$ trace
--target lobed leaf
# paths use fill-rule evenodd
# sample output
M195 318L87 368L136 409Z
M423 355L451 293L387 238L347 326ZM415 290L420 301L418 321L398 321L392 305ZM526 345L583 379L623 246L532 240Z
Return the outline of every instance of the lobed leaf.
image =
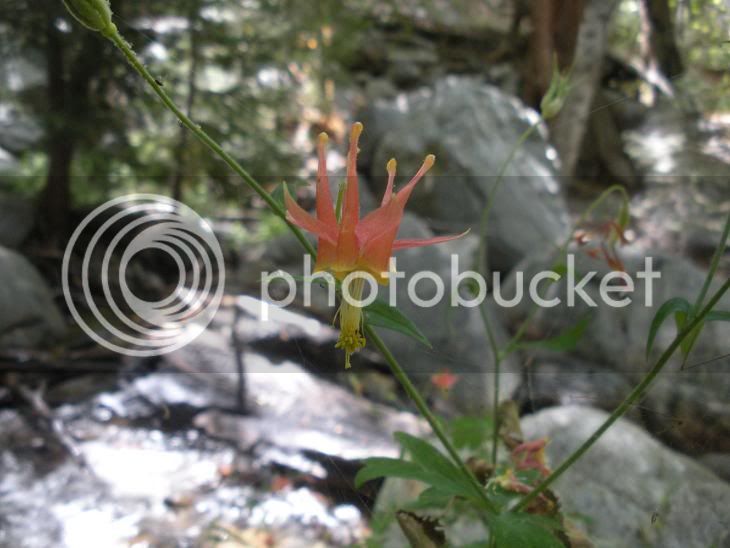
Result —
M496 548L564 548L564 544L556 537L553 531L561 528L560 524L556 521L547 517L524 513L518 513L506 512L495 516L489 520L489 527L495 541Z
M406 479L412 479L427 482L428 476L418 464L406 460L380 457L366 458L364 467L359 470L355 477L354 482L357 488L361 487L365 482L382 477L396 477Z

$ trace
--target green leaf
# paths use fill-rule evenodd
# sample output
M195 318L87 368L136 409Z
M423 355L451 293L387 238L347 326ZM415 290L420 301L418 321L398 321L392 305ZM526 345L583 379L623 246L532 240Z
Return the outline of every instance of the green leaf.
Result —
M704 326L705 321L703 320L698 323L684 339L680 342L680 349L684 357L685 362ZM688 322L688 316L684 311L675 312L675 324L678 332L680 332Z
M560 528L559 523L547 517L524 513L518 513L506 512L495 516L489 520L490 532L494 537L497 548L564 548L563 543L554 535L553 531Z
M408 510L420 510L438 508L445 508L453 498L452 494L442 491L435 487L430 487L422 491L417 500L411 502L403 506Z
M658 310L651 324L647 341L646 352L647 359L651 352L658 331L665 321L670 315L675 314L675 322L677 312L688 315L691 310L691 305L686 299L679 297L675 297L665 302Z
M730 311L710 311L705 317L705 321L730 321Z
M423 344L430 349L432 346L427 338L412 321L396 308L377 298L375 301L363 309L366 322L370 325L384 328L399 332L412 338Z
M401 446L408 452L415 463L421 466L428 475L423 481L435 487L439 488L442 492L474 499L476 498L475 488L469 479L465 477L462 471L437 449L426 441L402 432L396 432L394 436Z
M453 442L457 449L467 448L474 450L482 446L485 442L489 440L493 431L493 421L488 417L476 417L464 416L453 419L450 424L451 436Z
M284 196L285 188L287 184L286 182L282 182L281 184L277 185L275 189L269 194L282 208L285 208L285 203Z
M555 337L543 340L520 342L514 348L541 348L554 351L568 351L574 349L582 337L588 326L591 319L591 315L587 315L582 318L573 326L565 330Z
M395 432L394 437L398 442L411 456L414 462L425 468L431 469L436 472L446 477L453 475L461 476L461 472L444 454L425 440L418 438L404 432Z
M468 496L472 493L469 489L465 493L465 486L458 480L463 477L457 469L452 477L445 477L431 469L423 467L421 464L400 459L382 458L365 459L365 465L355 476L355 486L359 488L365 482L382 477L394 477L420 481L430 486L436 487L442 494L452 496Z
M412 479L427 482L430 478L429 474L426 474L421 466L413 462L400 459L386 458L384 457L366 458L364 467L359 470L355 477L354 482L357 488L361 487L365 482L382 477L396 477L406 479Z
M561 263L557 263L550 269L554 272L561 278L563 278L567 273L567 266L565 262L559 262Z

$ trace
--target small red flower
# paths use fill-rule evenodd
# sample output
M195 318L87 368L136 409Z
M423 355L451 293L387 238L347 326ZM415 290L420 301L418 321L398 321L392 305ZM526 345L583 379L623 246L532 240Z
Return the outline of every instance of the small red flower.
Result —
M438 388L442 390L447 391L451 389L456 383L459 379L459 376L452 373L448 369L441 372L431 375L431 383Z

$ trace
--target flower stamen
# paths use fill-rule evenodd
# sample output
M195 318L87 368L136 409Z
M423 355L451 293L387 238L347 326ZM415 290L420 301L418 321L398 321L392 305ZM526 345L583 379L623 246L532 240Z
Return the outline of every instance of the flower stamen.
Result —
M335 347L344 350L346 354L345 367L348 370L351 366L350 359L351 355L365 346L366 341L362 333L362 325L363 321L362 308L357 304L361 299L364 287L365 278L361 277L356 277L350 285L349 295L344 295L338 312L340 323L340 334Z

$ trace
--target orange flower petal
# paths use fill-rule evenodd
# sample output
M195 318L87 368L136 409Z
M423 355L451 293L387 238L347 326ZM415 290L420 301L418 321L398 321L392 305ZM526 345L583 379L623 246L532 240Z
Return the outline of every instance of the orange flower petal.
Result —
M397 164L395 159L391 158L387 164L386 168L388 173L388 180L386 189L381 203L381 207L389 203L392 197L392 194L396 172L396 168Z
M359 197L358 180L356 170L359 137L362 132L363 126L359 121L352 125L349 149L347 156L347 167L346 184L341 221L341 231L348 232L354 231L359 219Z
M382 234L395 229L397 234L397 229L402 219L403 209L397 200L391 200L386 205L382 206L365 216L357 226L356 233L361 246L365 246L371 241L377 238Z
M377 280L383 283L387 282L387 275L394 241L399 227L395 224L386 228L377 235L368 240L362 247L359 263L360 268L369 272L375 276Z
M409 248L433 245L450 241L460 238L468 234L469 230L457 235L442 236L423 239L408 239L396 240L393 245L393 251Z
M397 197L401 203L402 207L405 207L407 201L415 186L431 168L435 162L435 156L432 154L428 154L423 163L416 174L406 185L406 186L397 193Z
M290 222L334 244L337 242L337 230L336 225L329 225L315 218L298 205L285 187L284 198L287 211L287 217Z
M328 139L326 132L319 135L317 147L318 151L318 167L316 191L316 204L317 218L327 224L333 226L337 224L332 197L330 190L326 162L326 146Z

